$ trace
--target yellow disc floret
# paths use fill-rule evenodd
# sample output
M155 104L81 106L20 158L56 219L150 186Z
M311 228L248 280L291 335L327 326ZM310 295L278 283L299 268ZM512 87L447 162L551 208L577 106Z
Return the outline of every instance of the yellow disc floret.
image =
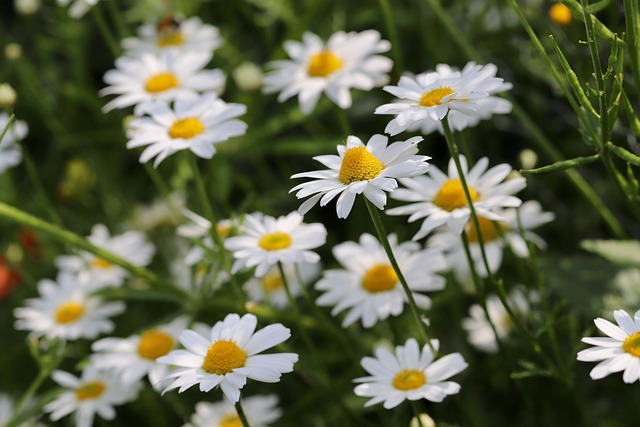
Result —
M242 422L238 416L234 414L231 414L223 416L219 422L219 426L222 427L241 427L243 426Z
M83 305L77 302L70 301L60 304L55 312L55 318L57 323L61 324L65 324L74 322L84 314L85 310Z
M173 46L178 46L182 45L185 41L185 37L180 31L176 29L177 30L170 30L164 31L158 35L157 40L156 38L156 43L158 47L163 48Z
M507 232L508 228L505 224L487 219L483 217L478 217L478 222L480 226L480 233L484 243L486 243L500 238L502 234ZM469 242L478 242L478 233L474 222L472 218L470 218L466 226L465 230Z
M375 293L388 291L394 288L399 280L392 266L385 264L376 264L366 272L362 280L362 287L371 293Z
M269 251L278 250L284 249L290 246L292 242L291 236L285 233L279 232L275 232L266 234L260 239L258 243L261 248Z
M273 292L279 290L283 288L283 283L282 278L279 272L274 271L270 271L262 277L261 281L264 291L269 292L267 293Z
M623 347L624 351L636 357L640 358L640 332L635 332L627 337L623 343Z
M347 185L354 182L370 180L379 175L384 168L384 164L363 146L356 146L345 151L339 174L339 181Z
M205 128L202 122L197 118L186 118L175 121L169 129L169 136L174 139L179 138L185 139L189 139L203 132Z
M453 89L445 86L423 93L420 100L420 105L424 107L431 107L439 105L443 102L440 101L445 97L453 93L454 93Z
M462 183L459 179L450 179L443 184L433 200L433 203L444 210L451 212L455 209L461 208L467 206L467 200ZM472 202L477 202L480 198L478 193L469 185L467 185Z
M138 355L147 359L154 360L169 353L169 351L173 349L174 345L174 340L170 335L163 331L153 329L155 330L148 330L141 334L137 350Z
M307 71L308 75L314 77L325 77L340 69L343 65L343 61L333 53L327 50L324 50L319 53L312 56L309 60Z
M95 268L102 269L108 269L112 267L113 265L112 263L101 258L94 258L91 262L91 266Z
M165 91L178 86L179 82L176 76L169 72L163 72L150 77L146 80L145 85L145 89L147 92L154 93L164 92Z
M393 385L396 389L405 391L414 389L418 388L422 386L426 383L426 376L422 371L414 369L404 369L397 374L396 374L393 380Z
M104 382L97 380L81 384L75 391L75 395L77 400L82 400L95 399L101 396L106 389Z
M246 352L239 347L236 343L230 340L219 340L210 345L202 365L203 370L211 374L224 375L236 369L244 366L247 358Z
M559 2L552 5L549 9L548 13L551 20L560 25L566 26L570 24L572 20L572 14L569 8L565 5Z

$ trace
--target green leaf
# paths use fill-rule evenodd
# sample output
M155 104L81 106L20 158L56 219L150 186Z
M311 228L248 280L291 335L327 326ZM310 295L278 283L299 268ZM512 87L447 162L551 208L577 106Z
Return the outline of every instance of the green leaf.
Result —
M519 379L535 377L555 377L552 371L538 367L537 365L530 361L522 360L518 360L518 364L525 370L511 373L510 376L513 379Z
M603 0L590 4L586 7L587 12L593 14L598 12L604 9L609 5L610 1L611 0Z
M615 145L610 142L606 143L606 148L613 152L617 156L622 159L635 166L640 166L640 157L632 153L621 147Z
M585 240L580 243L582 248L592 253L599 255L608 260L617 264L635 266L640 266L640 241L634 240Z
M591 156L581 157L576 158L557 162L550 165L544 166L539 168L531 169L525 169L519 171L522 173L535 173L533 174L551 172L564 170L591 163L599 159L600 154L596 154Z

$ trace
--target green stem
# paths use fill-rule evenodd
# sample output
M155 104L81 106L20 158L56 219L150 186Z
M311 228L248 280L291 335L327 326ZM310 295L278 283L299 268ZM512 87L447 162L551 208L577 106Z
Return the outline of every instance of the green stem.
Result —
M409 401L409 402L419 427L425 427L420 416L421 414L416 401L412 400Z
M249 423L242 407L241 402L239 399L238 401L235 405L236 410L241 421L243 427L250 427Z
M379 0L380 6L382 10L385 23L392 47L391 48L391 55L393 56L394 60L393 81L398 81L400 74L404 69L403 61L401 56L402 50L398 37L390 5L388 0Z
M97 24L106 44L111 52L114 58L119 58L121 51L118 43L115 39L107 25L106 21L102 13L100 5L97 5L92 8L91 12Z
M5 127L0 135L0 143L1 143L6 134L12 126L13 124L16 120L15 114L11 114L11 115L9 118Z

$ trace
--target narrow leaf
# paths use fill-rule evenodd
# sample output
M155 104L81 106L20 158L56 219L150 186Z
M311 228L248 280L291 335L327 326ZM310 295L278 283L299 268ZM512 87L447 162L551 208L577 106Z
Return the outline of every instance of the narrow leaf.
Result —
M550 165L544 166L539 168L529 169L525 169L519 171L522 173L542 173L559 171L574 168L578 166L591 163L599 159L600 154L596 154L591 156L581 157L576 158L557 162Z

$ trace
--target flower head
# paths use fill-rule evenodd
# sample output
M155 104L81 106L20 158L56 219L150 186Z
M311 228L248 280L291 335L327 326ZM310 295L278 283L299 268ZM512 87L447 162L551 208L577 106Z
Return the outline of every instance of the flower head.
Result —
M441 127L432 122L442 120L448 112L452 112L451 124L456 130L475 125L481 119L490 117L493 113L505 113L510 111L510 102L497 100L490 95L510 89L511 85L496 77L497 68L492 64L482 66L469 62L461 72L441 63L434 72L428 72L412 77L404 76L399 79L398 86L384 86L384 90L400 99L395 102L376 107L375 114L389 114L397 116L385 127L385 132L391 135L395 135L410 128L415 129L424 127L425 134ZM490 102L486 98L493 98Z
M594 320L595 325L608 337L583 337L582 342L595 346L581 351L577 355L577 360L589 362L600 362L590 371L590 377L595 380L604 378L610 374L623 371L623 382L628 383L634 383L640 379L640 310L636 312L633 319L625 310L615 310L613 313L617 326L607 320L600 318Z
M339 194L336 207L338 218L346 218L351 211L357 194L362 194L377 207L383 210L387 200L385 192L393 192L397 187L397 178L410 177L425 173L429 167L428 161L430 157L417 155L418 151L417 144L422 140L421 136L393 143L387 146L388 138L382 135L373 135L365 146L359 138L352 136L347 137L346 145L337 146L338 155L326 155L313 157L318 161L330 169L295 174L290 178L314 178L315 180L300 184L289 190L296 193L297 199L312 196L302 204L298 210L302 214L306 213L319 201L321 207L327 204Z
M442 402L447 395L458 394L460 385L452 381L443 381L464 370L468 365L459 353L449 354L434 361L434 355L426 343L421 351L416 340L410 337L403 346L397 346L394 354L382 346L375 350L376 358L366 357L362 359L361 365L371 376L356 378L353 382L362 383L354 388L355 395L372 398L365 403L366 407L382 402L385 409L392 409L405 400L417 400L424 399L434 402ZM430 340L437 352L439 345L438 340Z
M278 100L282 102L297 94L302 113L308 114L313 110L320 96L323 92L342 109L350 108L352 101L349 89L370 90L375 87L385 84L388 80L387 74L394 65L390 59L376 54L388 51L391 47L389 42L381 39L380 33L374 30L359 32L337 32L330 37L326 44L315 34L306 31L303 36L303 42L289 41L285 42L284 47L291 59L271 62L268 66L274 70L264 77L264 89L266 93L280 92Z
M176 366L177 368L167 375L166 379L173 379L172 383L166 388L164 392L177 388L180 393L198 383L200 391L207 392L219 385L225 396L234 404L240 399L240 391L245 385L247 378L264 382L279 382L282 373L290 373L298 359L298 354L290 353L258 354L287 340L290 336L290 330L280 324L272 324L256 332L257 317L249 313L241 317L236 314L230 314L211 328L210 335L205 337L192 330L184 330L178 338L186 350L175 350L157 360L157 362Z
M236 408L226 399L217 403L203 402L196 403L195 412L192 416L190 423L185 424L184 427L223 427L240 426L241 421L237 414ZM261 395L248 397L242 399L242 406L248 421L252 427L264 427L280 418L282 414L281 410L278 406L278 396L273 395Z
M66 6L72 3L69 9L69 15L74 18L78 19L83 17L91 8L97 4L99 0L57 0L57 3L62 6Z
M19 146L16 142L24 139L28 132L28 128L25 122L19 120L14 122L11 128L7 129L4 136L0 141L0 173L19 164L22 160L22 152ZM9 115L4 112L0 112L0 135L2 134L9 123Z
M249 298L252 302L265 302L276 308L283 309L288 307L289 303L284 286L281 274L277 266L273 266L261 277L254 277L247 281L244 287L248 294ZM295 298L301 294L304 287L319 274L320 268L319 263L311 263L303 262L292 264L284 265L283 270L292 296ZM297 268L299 273L295 273Z

